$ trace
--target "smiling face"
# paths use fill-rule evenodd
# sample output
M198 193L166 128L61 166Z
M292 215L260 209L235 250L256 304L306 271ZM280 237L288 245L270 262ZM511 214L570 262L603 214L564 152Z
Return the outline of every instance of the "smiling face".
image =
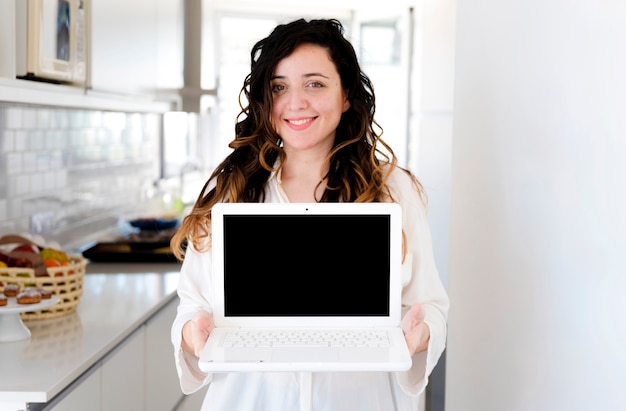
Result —
M299 46L288 56L279 62L272 77L271 84L273 103L271 117L274 128L281 137L286 152L302 150L322 150L327 153L332 147L335 137L335 131L343 113L350 107L345 90L343 90L340 77L333 62L325 48L311 44L304 44Z

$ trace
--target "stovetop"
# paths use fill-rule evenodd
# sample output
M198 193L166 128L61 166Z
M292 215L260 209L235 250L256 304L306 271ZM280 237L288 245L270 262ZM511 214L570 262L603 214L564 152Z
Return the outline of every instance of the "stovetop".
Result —
M169 243L177 228L160 231L140 231L118 238L113 241L109 241L99 242L83 251L83 256L88 259L95 262L165 262L169 263L177 261L171 251Z

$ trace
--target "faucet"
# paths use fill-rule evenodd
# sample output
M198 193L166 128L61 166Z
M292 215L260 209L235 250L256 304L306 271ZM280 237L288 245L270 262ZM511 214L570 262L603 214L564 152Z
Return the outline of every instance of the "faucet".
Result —
M182 165L179 172L179 182L180 198L183 207L184 207L193 203L193 197L191 201L185 201L185 178L187 174L192 172L201 171L202 169L198 161L193 160L189 160Z

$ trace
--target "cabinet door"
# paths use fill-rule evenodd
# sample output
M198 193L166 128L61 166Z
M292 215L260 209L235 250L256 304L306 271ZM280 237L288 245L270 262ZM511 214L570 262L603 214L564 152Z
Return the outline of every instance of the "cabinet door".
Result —
M101 370L98 368L85 378L76 383L75 386L70 393L54 405L50 410L57 411L82 411L86 410L97 411L101 411L101 392L100 388L101 384Z
M183 6L184 0L156 0L157 12L157 28L158 36L157 41L158 45L157 52L157 90L170 90L179 89L184 86L183 70L184 62L184 27Z
M176 298L169 303L146 324L146 410L156 410L160 409L167 410L173 409L182 396L174 361L174 353L170 337L171 326L176 314L176 310L179 300Z
M182 0L92 0L91 63L91 88L95 91L112 92L127 95L155 95L158 89L182 87L183 34L182 27Z
M148 92L155 89L156 83L157 45L156 9L152 0L93 0L92 4L91 59L91 87L98 91L111 91L126 94L139 94Z
M0 0L0 8L3 12L0 15L0 77L15 79L16 63L15 59L16 51L16 39L15 32L17 28L15 21L15 0Z
M145 359L144 355L145 341L145 326L141 326L108 356L103 360L102 371L102 411L139 410L144 410L145 374Z

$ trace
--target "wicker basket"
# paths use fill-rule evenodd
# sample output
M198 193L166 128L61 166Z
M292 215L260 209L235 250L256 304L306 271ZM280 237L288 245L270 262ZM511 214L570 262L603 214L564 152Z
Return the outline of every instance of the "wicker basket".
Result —
M83 281L87 262L83 257L71 256L73 264L67 266L48 268L49 276L35 276L33 269L21 268L8 268L0 267L0 292L4 292L4 286L11 283L18 284L22 290L26 287L40 287L49 290L60 299L60 302L44 310L24 312L20 314L22 320L33 320L54 318L74 312L79 303L83 292Z
M36 268L8 267L0 267L0 293L4 292L4 287L8 284L18 284L21 290L27 287L37 287L49 290L60 299L60 302L43 310L23 312L19 314L22 320L34 320L55 318L75 312L83 293L83 282L87 264L87 260L79 256L70 256L71 261L69 265L57 267L46 267L42 274L41 259L38 255L30 253L18 253L24 256L31 254L28 258L34 259Z

